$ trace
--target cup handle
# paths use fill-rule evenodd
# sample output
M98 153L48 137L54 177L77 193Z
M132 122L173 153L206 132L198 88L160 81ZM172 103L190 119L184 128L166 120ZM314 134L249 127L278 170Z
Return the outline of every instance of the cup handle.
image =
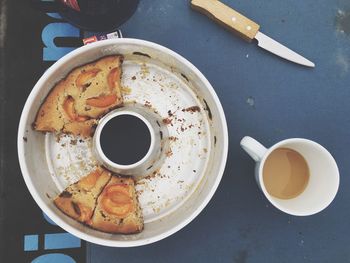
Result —
M251 137L247 136L246 136L241 140L240 144L243 149L257 162L261 161L267 150L263 145Z

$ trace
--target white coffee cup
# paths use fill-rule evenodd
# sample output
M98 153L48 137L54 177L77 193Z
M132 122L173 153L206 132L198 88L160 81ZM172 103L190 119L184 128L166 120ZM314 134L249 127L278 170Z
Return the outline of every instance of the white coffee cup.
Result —
M324 147L317 143L310 140L298 138L287 139L277 143L268 149L251 137L247 136L242 139L240 143L242 147L256 162L255 177L258 185L266 197L275 207L288 214L299 216L305 216L317 213L326 208L333 200L338 190L339 184L339 171L336 163L333 157ZM268 156L276 149L281 147L291 149L296 151L302 155L308 164L310 175L308 184L303 192L295 198L289 199L280 199L273 196L268 193L265 187L263 179L263 167Z

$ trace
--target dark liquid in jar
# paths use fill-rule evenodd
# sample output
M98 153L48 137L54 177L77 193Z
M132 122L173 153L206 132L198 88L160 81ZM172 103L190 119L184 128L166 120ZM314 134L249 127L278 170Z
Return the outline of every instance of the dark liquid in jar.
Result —
M106 157L113 162L122 165L129 165L140 161L147 153L149 149L151 141L151 135L147 125L143 121L136 117L131 115L120 115L115 117L106 123L102 130L100 138L100 142L102 150Z
M78 27L87 30L97 32L109 32L114 31L123 23L131 17L136 10L139 2L139 0L55 0L60 8L60 14L68 21Z

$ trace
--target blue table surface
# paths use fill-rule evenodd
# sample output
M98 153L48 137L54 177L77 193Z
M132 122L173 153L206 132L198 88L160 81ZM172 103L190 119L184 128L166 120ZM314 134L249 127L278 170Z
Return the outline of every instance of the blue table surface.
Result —
M121 27L124 36L152 41L168 47L182 55L198 67L215 88L225 111L229 130L229 156L224 175L219 187L210 203L196 219L179 232L157 243L137 248L111 248L88 244L89 261L93 263L102 262L255 262L350 262L350 189L350 163L348 159L350 128L350 0L320 0L316 1L274 0L265 1L257 0L228 0L224 2L261 24L261 31L300 53L314 62L316 67L311 69L288 62L238 38L214 23L206 17L190 9L189 1L179 0L142 0L135 15ZM307 217L295 217L282 213L270 205L258 188L253 178L254 162L239 146L240 138L248 134L268 146L285 138L302 137L314 140L326 147L336 159L340 170L340 188L335 200L327 209L316 215Z

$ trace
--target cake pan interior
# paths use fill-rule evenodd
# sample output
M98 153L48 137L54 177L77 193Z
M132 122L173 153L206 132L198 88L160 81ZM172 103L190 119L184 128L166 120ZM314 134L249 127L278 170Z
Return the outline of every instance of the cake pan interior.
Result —
M103 41L80 48L62 58L47 70L35 86L26 103L21 118L18 136L18 153L23 176L32 195L40 207L50 218L67 231L87 241L103 245L120 247L144 245L164 238L181 229L200 213L214 193L221 179L227 158L228 140L225 116L220 103L212 87L202 74L188 61L166 48L146 41L131 39L116 39ZM145 221L145 228L141 233L130 235L109 234L94 230L69 218L54 206L52 200L58 194L69 184L74 182L86 174L98 164L91 150L91 140L83 140L69 136L42 133L32 130L32 124L40 105L56 82L64 77L74 68L111 54L122 54L126 57L123 65L122 90L125 103L129 108L135 106L154 111L166 123L168 130L169 149L160 167L151 171L149 176L137 181L136 186Z

